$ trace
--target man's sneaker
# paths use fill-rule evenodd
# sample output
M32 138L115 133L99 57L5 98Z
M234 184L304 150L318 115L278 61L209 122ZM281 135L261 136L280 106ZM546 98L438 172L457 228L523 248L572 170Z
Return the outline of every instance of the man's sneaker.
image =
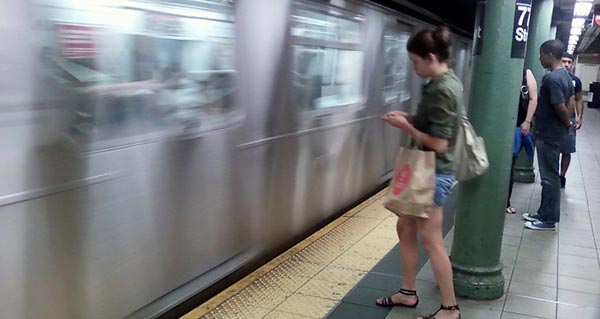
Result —
M555 231L556 229L556 225L552 223L544 223L544 222L537 220L539 221L529 221L524 223L525 227L529 229L536 230Z
M562 176L558 176L560 177L560 184L561 188L565 188L566 182L566 177Z
M525 213L522 215L524 220L531 221L529 222L539 221L539 216L537 214Z

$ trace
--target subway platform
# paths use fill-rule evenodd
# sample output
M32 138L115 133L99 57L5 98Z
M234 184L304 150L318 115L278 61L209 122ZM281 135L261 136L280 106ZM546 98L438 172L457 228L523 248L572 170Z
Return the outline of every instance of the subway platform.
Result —
M424 252L420 254L418 281L419 305L416 309L376 307L375 298L392 294L399 289L401 272L395 226L396 217L382 207L384 190L346 213L336 220L218 295L182 317L186 319L207 318L264 318L271 319L344 318L395 319L410 318L429 313L439 307L439 294L430 265ZM577 147L567 174L567 186L562 192L562 212L560 224L556 232L535 231L524 229L520 213L537 210L541 195L539 176L534 184L515 184L512 202L520 214L506 215L501 257L505 282L505 295L493 301L482 301L459 299L463 319L600 318L600 109L586 109L582 129L578 132ZM444 231L447 248L451 246L453 235L452 222L455 197L454 193L447 203ZM505 214L501 211L485 213Z

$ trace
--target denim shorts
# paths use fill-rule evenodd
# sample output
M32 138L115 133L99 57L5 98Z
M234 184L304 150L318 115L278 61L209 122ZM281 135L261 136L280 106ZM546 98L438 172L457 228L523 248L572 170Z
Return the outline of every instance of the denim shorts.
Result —
M560 150L561 154L568 154L575 153L576 151L576 131L573 127L569 130L569 134L567 138L564 143L562 143Z
M455 184L454 174L442 173L436 173L436 186L434 198L434 206L438 207L442 207L446 201L447 197Z

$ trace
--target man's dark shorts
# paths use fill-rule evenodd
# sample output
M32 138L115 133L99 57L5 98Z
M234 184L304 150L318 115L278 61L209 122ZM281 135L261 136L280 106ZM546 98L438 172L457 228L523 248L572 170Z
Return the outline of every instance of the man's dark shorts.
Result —
M568 154L575 153L576 151L576 129L572 127L569 131L569 133L568 137L565 142L561 145L561 149L560 150L561 154Z

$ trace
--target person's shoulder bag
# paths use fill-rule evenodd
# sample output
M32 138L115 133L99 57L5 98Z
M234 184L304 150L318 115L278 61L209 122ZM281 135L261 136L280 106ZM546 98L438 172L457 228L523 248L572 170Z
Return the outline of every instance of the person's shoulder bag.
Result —
M459 106L459 112L458 116L457 135L455 145L455 154L454 158L455 164L455 178L460 181L465 181L483 175L489 166L489 163L484 140L482 137L478 136L470 122L462 106Z

